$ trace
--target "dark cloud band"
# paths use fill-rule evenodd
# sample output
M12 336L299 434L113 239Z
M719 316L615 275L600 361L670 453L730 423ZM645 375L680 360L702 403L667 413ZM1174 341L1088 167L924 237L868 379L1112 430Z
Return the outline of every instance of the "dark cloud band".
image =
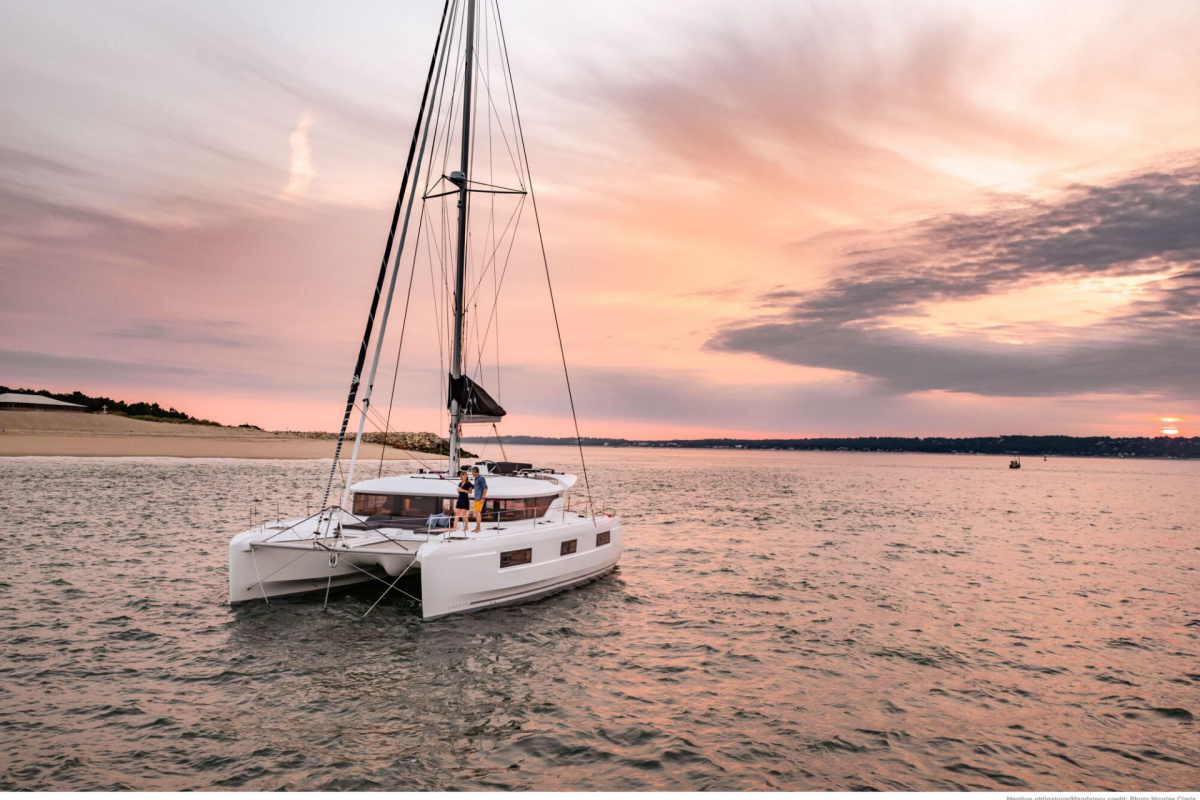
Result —
M1200 164L1126 177L1105 186L1076 186L1064 199L971 215L961 214L929 220L904 234L902 243L850 263L842 276L812 294L780 289L761 298L776 313L722 328L707 342L711 349L756 354L785 363L843 370L874 378L896 393L936 390L1017 397L1103 393L1157 393L1192 395L1200 388L1200 372L1187 366L1200 363ZM888 323L890 318L918 313L922 307L942 302L969 300L1040 284L1164 274L1150 285L1145 296L1114 318L1086 327L1046 328L1036 344L1004 344L979 335L923 336Z

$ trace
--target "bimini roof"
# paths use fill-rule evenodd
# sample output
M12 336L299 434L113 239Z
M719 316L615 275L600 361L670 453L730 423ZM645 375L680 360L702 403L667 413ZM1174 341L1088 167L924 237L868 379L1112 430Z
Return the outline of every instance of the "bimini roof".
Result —
M351 488L354 493L369 494L387 494L417 496L452 497L457 496L457 479L443 474L424 473L374 479L354 484ZM536 478L511 476L485 475L490 499L509 499L554 496L560 494L573 486L577 479L574 475L545 473Z

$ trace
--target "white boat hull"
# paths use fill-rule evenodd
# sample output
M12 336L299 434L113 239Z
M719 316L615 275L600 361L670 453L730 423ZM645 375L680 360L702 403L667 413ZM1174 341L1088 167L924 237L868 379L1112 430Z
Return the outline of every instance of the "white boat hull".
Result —
M391 579L403 573L414 561L418 548L431 537L424 535L403 540L370 534L345 537L319 536L315 520L288 521L243 532L231 540L229 556L229 600L234 603L298 595L347 587L361 583Z
M561 512L553 517L508 524L463 538L389 531L385 536L370 533L344 537L316 537L316 523L300 523L279 533L288 523L257 528L238 535L230 544L230 603L237 603L324 592L370 582L377 583L381 594L399 575L420 573L422 617L427 620L499 606L531 601L593 580L613 571L624 548L620 518L608 515L593 517ZM529 550L529 561L502 567L502 554ZM564 542L575 541L574 552L564 553Z
M575 522L551 525L530 531L469 540L427 543L421 546L418 556L422 587L422 616L426 620L499 606L531 601L593 580L613 570L623 550L621 523L617 517L582 518ZM533 550L531 563L501 567L502 553L527 549ZM570 539L577 543L577 552L561 555L561 544ZM597 545L597 540L603 534L609 535L607 544Z
M230 602L234 604L254 600L264 600L343 588L373 580L370 574L361 572L345 561L330 570L326 553L316 549L298 556L294 551L270 547L256 547L242 557L230 557Z

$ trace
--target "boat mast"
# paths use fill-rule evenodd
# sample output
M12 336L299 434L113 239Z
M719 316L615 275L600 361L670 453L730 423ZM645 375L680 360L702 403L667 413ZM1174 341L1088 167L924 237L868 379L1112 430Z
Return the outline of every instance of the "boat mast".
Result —
M464 69L464 87L461 146L461 167L457 174L451 174L450 179L459 189L459 220L456 265L454 334L451 372L455 385L462 376L462 344L464 329L464 287L467 246L468 214L468 170L470 155L470 143L476 0L468 0L467 7L466 47ZM452 390L450 405L451 418L449 442L450 451L449 475L457 475L459 464L459 444L461 409Z

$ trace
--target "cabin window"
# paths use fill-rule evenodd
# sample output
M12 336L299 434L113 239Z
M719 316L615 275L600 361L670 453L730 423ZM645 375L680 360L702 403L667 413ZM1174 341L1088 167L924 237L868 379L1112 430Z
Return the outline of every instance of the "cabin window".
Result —
M550 505L556 499L555 495L546 497L524 498L486 501L483 517L485 521L500 522L506 522L537 518L544 516Z
M572 540L561 541L560 552L560 556L563 556L576 553L577 551L577 540L572 539Z
M532 548L525 548L518 550L501 552L500 557L500 568L505 568L524 564L528 564L532 562Z
M609 544L610 542L610 532L606 531L604 532L596 533L596 545L597 547Z
M383 516L417 518L425 518L432 515L444 513L446 502L443 498L359 493L354 495L354 515L361 517L370 517Z
M362 516L370 516L383 513L390 498L386 495L364 494L359 493L354 495L353 506L353 511L355 515Z

